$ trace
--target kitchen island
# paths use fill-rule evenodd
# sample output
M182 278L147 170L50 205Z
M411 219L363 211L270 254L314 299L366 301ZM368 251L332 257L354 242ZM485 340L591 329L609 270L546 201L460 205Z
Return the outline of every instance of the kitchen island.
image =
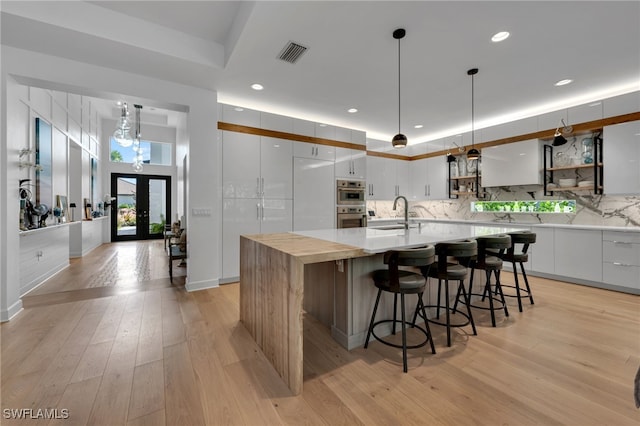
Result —
M240 319L262 350L266 357L295 395L302 393L303 373L303 312L313 315L330 328L333 338L348 349L362 345L375 294L370 278L370 271L383 267L382 255L386 250L417 247L443 242L516 231L522 229L514 226L502 226L443 224L434 223L411 229L370 229L364 228L334 229L274 234L244 235L240 237ZM383 308L388 315L393 310L388 300Z

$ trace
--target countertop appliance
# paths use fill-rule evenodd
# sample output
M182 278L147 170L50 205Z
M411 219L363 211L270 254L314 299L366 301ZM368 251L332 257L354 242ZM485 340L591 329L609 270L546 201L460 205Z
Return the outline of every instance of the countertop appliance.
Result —
M357 206L337 206L337 228L348 228L367 227L367 222L366 207L363 205Z
M364 206L365 202L365 181L349 180L337 180L337 205L360 205Z

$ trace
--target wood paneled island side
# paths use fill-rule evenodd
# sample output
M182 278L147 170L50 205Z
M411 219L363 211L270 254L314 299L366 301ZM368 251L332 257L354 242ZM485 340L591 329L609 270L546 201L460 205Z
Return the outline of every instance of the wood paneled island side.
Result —
M328 241L287 233L240 236L240 319L261 348L267 358L295 395L301 393L303 378L303 312L304 274L305 265L363 256L367 256L363 249Z

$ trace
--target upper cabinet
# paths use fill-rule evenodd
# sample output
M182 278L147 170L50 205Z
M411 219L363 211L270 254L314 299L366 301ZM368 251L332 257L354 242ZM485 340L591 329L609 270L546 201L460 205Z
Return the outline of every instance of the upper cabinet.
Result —
M640 120L604 127L603 132L603 156L607 163L612 166L604 168L604 192L609 195L620 194L640 194Z
M409 199L412 201L447 199L447 163L445 157L439 156L408 162L409 172Z
M335 159L336 148L332 146L301 142L294 142L293 153L294 157L325 160L328 161L334 161Z
M501 145L482 149L482 187L489 187L525 185L538 185L542 184L542 158L540 146L540 142L536 139Z
M336 148L335 161L335 174L336 178L359 179L366 179L366 152L367 151L347 148Z
M339 146L335 151L335 174L336 178L358 179L365 179L367 167L366 148L366 136L365 132L341 128L336 128L336 137L339 141L346 142L353 144L362 145L362 149L340 148Z
M289 141L235 132L223 131L223 198L257 198L288 199L292 198L292 143Z

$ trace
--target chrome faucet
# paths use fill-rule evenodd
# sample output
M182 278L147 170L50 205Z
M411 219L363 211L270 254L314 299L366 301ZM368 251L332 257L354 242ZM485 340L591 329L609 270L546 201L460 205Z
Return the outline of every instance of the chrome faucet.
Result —
M397 203L398 199L403 199L404 201L404 229L407 230L409 229L408 210L408 202L405 196L397 196L394 201L393 208L394 212L395 211L397 207Z

